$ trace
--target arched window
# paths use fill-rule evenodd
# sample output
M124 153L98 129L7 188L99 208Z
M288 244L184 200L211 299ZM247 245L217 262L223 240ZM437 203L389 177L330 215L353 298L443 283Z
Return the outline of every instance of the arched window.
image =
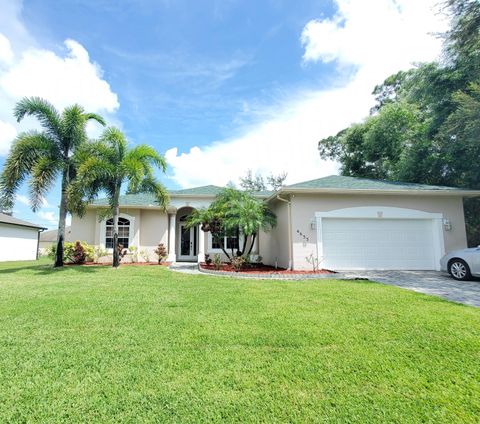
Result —
M118 221L118 243L122 245L125 249L129 247L130 225L130 221L127 219L119 216ZM105 247L108 249L113 249L113 218L111 218L106 221L106 230Z

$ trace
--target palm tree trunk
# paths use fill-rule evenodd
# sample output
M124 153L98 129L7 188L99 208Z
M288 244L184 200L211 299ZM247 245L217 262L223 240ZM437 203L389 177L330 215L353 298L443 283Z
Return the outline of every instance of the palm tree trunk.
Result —
M65 167L62 177L61 196L60 206L59 211L59 218L57 238L56 258L55 259L54 267L62 267L64 264L63 258L64 252L65 228L66 224L67 206L67 189L69 181L69 171L68 167Z
M255 233L257 232L253 233L253 235L250 247L248 254L249 255L250 255L254 245L257 233Z
M117 187L114 194L114 203L113 226L113 267L117 268L120 264L120 257L118 246L118 229L119 207L119 190Z

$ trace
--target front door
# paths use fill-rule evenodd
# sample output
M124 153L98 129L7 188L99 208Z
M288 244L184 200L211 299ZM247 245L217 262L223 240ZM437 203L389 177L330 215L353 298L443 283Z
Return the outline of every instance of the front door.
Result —
M187 261L190 260L195 260L194 249L194 228L187 228L185 223L180 223L179 230L180 230L179 249L179 254L178 259Z

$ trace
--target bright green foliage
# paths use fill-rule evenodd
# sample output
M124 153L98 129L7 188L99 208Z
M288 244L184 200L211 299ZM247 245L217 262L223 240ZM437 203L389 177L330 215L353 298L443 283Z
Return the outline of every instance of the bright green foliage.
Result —
M276 225L276 216L269 208L267 204L253 196L250 192L237 190L236 188L227 187L219 193L209 207L205 209L199 209L192 212L188 219L188 224L191 226L200 225L202 230L211 232L213 238L219 241L226 256L230 258L223 245L223 235L236 235L238 232L244 235L244 243L238 254L245 256L251 252L258 230L269 231ZM250 248L246 248L250 238ZM237 256L235 251L231 256Z
M109 201L109 207L103 211L102 217L113 216L114 224L114 241L118 233L119 199L123 184L127 182L127 194L142 193L152 193L161 207L166 208L169 197L165 187L156 179L154 172L156 167L165 173L167 165L165 159L153 147L143 144L130 148L126 139L122 132L116 128L110 126L103 133L99 140L85 143L77 156L78 173L75 184L70 185L70 197L75 198L78 205L82 205L78 212L82 214L85 210L87 204L95 199L101 192L105 192ZM119 254L118 249L113 249L113 266L117 267L119 263Z
M64 242L64 254L63 258L64 262L74 262L74 258L75 248L76 242ZM95 258L95 251L94 247L90 245L83 241L80 242L80 243L84 250L86 258L86 261L93 261ZM56 244L52 244L48 250L47 254L49 258L54 259L56 256Z
M59 422L259 423L317 422L348 423L476 423L480 414L480 310L398 288L370 282L325 280L300 282L247 280L214 276L178 274L157 266L129 266L114 270L109 267L69 267L54 270L44 262L0 263L0 422L40 423Z

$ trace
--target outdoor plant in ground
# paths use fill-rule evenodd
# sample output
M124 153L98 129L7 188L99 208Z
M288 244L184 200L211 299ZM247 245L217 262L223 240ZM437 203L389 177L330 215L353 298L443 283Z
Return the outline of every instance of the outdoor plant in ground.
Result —
M246 262L245 258L241 256L236 256L232 258L230 262L235 271L238 272L242 269Z
M212 263L212 260L209 254L205 254L205 262L208 266L209 265Z
M72 262L77 264L81 264L85 263L86 259L86 255L85 250L81 243L78 241L76 241L75 244L72 256Z
M93 250L93 258L94 262L98 262L100 259L101 258L108 255L108 253L105 249L100 246L96 246Z
M139 256L138 247L136 246L131 246L130 245L129 250L131 254L131 259L132 263L137 263L138 261Z
M142 257L144 261L148 263L149 261L150 263L150 256L148 251L146 250L141 250L140 252L140 256Z
M213 264L216 271L220 270L222 266L222 262L221 255L217 253L213 255Z
M83 263L86 261L92 261L95 256L95 249L91 246L84 242L77 241L75 242L64 242L64 251L63 260L64 262ZM49 258L54 259L56 258L56 245L52 244L48 250L48 254ZM84 257L83 261L78 261L83 255L79 253L82 248Z
M165 244L161 243L160 242L154 252L158 257L158 262L159 264L167 258L168 256L167 248L166 248Z
M314 272L318 271L319 269L320 264L322 260L323 259L320 259L312 253L310 255L305 258L307 262L311 264L312 267Z

